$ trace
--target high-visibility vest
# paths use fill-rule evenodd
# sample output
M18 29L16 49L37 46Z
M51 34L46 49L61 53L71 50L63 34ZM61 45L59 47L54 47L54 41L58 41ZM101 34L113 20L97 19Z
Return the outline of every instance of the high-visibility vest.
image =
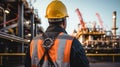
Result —
M49 54L51 59L55 66L56 67L70 67L70 54L72 43L74 37L68 35L64 33L60 34L58 36L54 41L54 43L49 50ZM30 45L30 49L31 63L31 67L38 67L39 61L41 60L43 55L45 51L44 47L41 45L43 45L43 41L42 36L37 36L39 37L34 38L31 43ZM39 66L40 67L49 67L47 63L48 63L48 60L46 55L42 66Z

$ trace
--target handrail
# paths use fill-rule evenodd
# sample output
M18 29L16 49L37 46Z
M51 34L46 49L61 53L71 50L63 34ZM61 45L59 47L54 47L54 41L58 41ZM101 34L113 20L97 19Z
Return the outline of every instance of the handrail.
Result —
M120 56L120 54L86 54L86 56Z
M23 53L0 53L0 56L25 56L27 54Z
M112 61L114 64L115 60L115 56L120 56L120 54L86 54L87 57L92 56L90 57L99 56L112 56ZM27 54L25 53L0 53L0 58L2 58L2 56L25 56ZM1 61L2 61L2 60L1 59Z
M87 57L93 57L102 56L100 57L105 56L103 57L107 56L111 56L112 57L112 61L114 64L115 60L115 56L120 56L120 54L86 54Z
M0 53L0 56L22 56L26 55L26 53ZM120 56L120 54L86 54L86 56Z

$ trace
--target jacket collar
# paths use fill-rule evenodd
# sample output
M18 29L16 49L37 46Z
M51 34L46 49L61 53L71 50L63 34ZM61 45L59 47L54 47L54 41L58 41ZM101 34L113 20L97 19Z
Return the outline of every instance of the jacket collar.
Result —
M60 33L62 32L67 34L67 33L64 28L63 28L59 26L49 26L45 32L44 34L43 32L43 35L44 39L49 37L50 38L55 39L59 34Z
M60 26L49 26L46 31L45 33L50 32L55 32L59 33L62 32L67 33L64 28L63 28Z

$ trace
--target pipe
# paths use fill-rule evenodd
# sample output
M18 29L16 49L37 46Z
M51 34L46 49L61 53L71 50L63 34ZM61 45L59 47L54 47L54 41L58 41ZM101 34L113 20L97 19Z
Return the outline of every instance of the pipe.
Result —
M13 19L6 22L0 24L0 26L6 24L7 24L18 19L18 14L17 17Z

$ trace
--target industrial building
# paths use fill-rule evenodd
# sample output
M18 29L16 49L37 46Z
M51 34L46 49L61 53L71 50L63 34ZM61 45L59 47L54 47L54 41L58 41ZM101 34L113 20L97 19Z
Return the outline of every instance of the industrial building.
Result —
M39 27L38 24L40 25L41 23L41 21L38 15L37 11L38 10L34 8L31 3L30 3L26 0L0 0L0 66L4 66L7 67L7 65L18 64L22 64L24 63L24 59L25 53L27 49L32 38L36 36L39 33L43 32L42 29L42 27Z

